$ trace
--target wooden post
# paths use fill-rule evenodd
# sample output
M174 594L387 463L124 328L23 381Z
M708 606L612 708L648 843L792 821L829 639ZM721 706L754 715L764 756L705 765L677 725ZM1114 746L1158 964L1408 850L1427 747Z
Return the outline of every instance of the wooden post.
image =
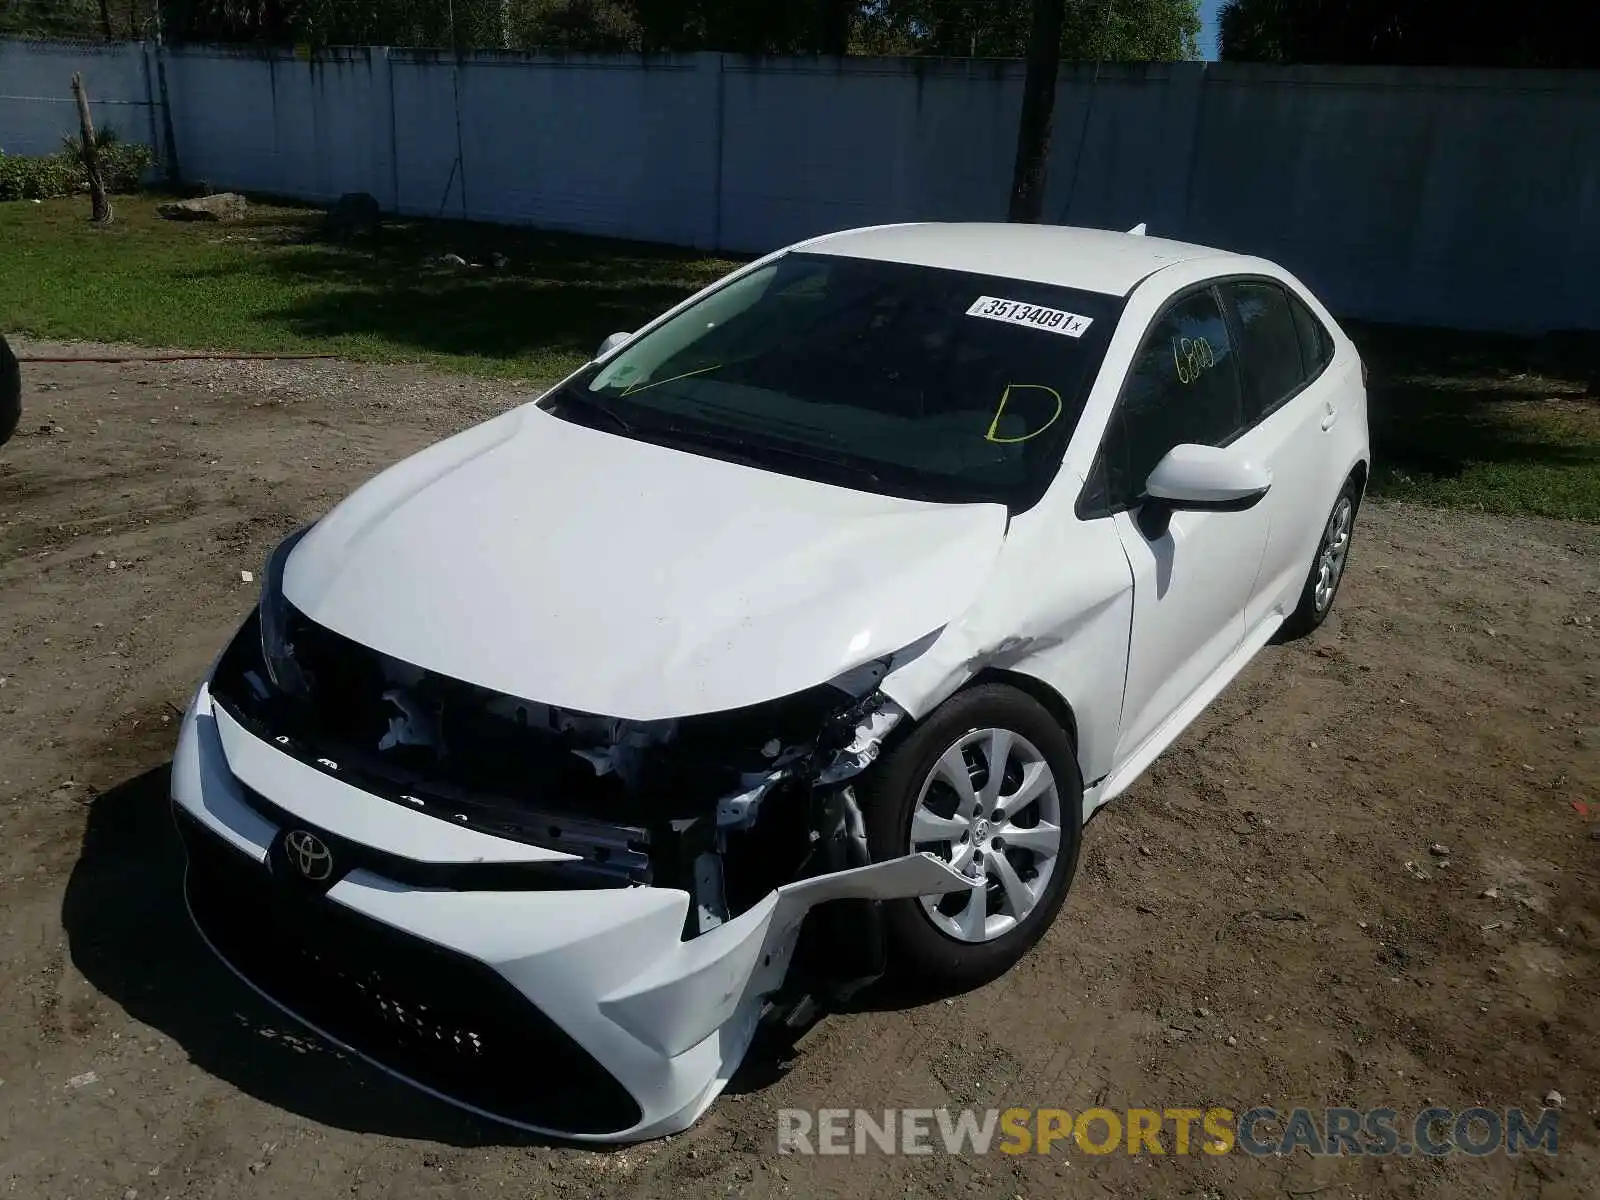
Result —
M110 224L114 218L112 206L108 196L99 164L98 151L87 94L80 73L73 73L72 86L77 105L80 124L81 150L82 161L87 174L92 204L92 221L98 224Z

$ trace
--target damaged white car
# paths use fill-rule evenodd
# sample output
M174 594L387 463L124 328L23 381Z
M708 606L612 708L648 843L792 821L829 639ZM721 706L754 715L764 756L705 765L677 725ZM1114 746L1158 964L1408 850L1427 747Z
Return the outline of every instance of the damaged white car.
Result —
M763 1019L780 1021L891 972L933 988L967 988L1005 971L1046 931L1072 882L1085 816L1127 786L1270 638L1319 625L1337 592L1369 463L1364 372L1354 347L1303 285L1270 262L1132 234L1033 226L921 224L846 231L754 261L635 333L608 338L598 358L542 397L391 467L271 555L259 607L219 658L185 716L172 778L191 915L206 941L248 984L325 1036L421 1088L482 1114L544 1133L611 1142L666 1135L692 1124L726 1085Z

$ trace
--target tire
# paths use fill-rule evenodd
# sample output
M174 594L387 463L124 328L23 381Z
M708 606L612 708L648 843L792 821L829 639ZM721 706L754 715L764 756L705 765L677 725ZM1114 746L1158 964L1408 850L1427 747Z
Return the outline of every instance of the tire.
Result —
M4 337L0 335L0 446L10 439L19 422L21 411L21 384L19 364Z
M1355 518L1362 494L1358 483L1353 476L1345 482L1329 513L1296 609L1285 621L1276 640L1282 642L1304 637L1319 627L1331 612L1348 563ZM1335 555L1331 567L1331 584L1324 589L1322 585L1323 570L1330 555ZM1344 514L1342 529L1342 549L1335 550L1334 543L1339 534L1341 513Z
M874 862L926 849L964 865L981 854L986 887L943 897L886 901L883 906L890 981L905 987L936 992L967 991L999 976L1021 959L1046 931L1062 905L1075 872L1081 839L1082 784L1072 739L1043 706L1027 694L1003 684L984 684L956 694L886 754L856 789ZM988 763L1000 733L1007 766L998 797L987 785ZM1025 780L1034 785L1033 797L992 823L996 807L982 808L985 799L1000 809ZM971 797L964 802L952 784L951 754L966 771ZM912 840L914 816L921 834L951 832L950 841ZM1059 829L1053 854L1042 853L1050 844L1049 824ZM1031 907L1019 908L1017 896L1032 893ZM965 825L965 845L954 833ZM980 818L962 818L976 806Z

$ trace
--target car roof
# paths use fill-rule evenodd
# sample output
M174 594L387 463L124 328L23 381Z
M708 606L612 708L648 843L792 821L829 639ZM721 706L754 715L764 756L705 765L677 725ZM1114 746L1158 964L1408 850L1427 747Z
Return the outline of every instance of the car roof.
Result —
M879 226L838 232L800 243L795 249L813 253L896 262L1063 286L1124 297L1143 279L1166 266L1198 259L1234 257L1227 252L1204 246L1136 234L1099 229L1023 223L944 223L931 222Z

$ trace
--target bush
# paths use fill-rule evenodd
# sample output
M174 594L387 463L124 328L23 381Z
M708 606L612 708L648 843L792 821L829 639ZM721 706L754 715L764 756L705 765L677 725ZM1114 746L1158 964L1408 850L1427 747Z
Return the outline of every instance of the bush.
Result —
M78 139L68 138L64 149L56 154L44 156L9 156L0 150L0 201L41 199L71 195L88 190L87 174L82 162ZM105 183L110 192L129 192L137 190L142 175L155 160L151 147L135 143L122 143L109 129L97 134L96 141Z
M106 186L111 192L124 193L137 191L144 173L154 163L154 153L150 147L142 144L120 142L100 150L100 162ZM87 180L85 176L83 187L87 187Z
M0 200L20 200L41 199L70 194L78 188L81 171L64 153L37 157L7 156L0 150ZM87 186L85 179L81 186Z

